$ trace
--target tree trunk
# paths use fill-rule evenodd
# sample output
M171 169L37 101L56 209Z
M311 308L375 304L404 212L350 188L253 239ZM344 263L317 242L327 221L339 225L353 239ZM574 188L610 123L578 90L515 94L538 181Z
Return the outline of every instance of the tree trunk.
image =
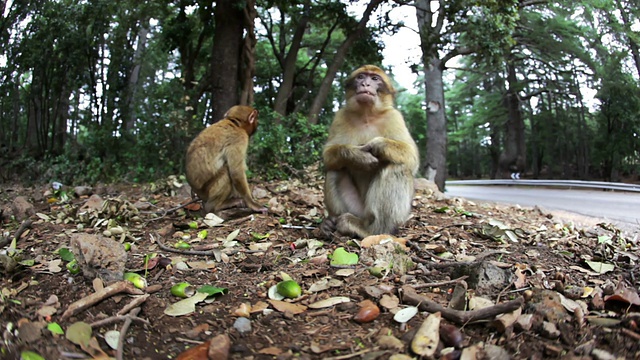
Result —
M211 72L213 121L221 120L229 108L239 103L239 74L241 54L243 43L244 16L242 3L232 0L218 0L215 9L215 29Z
M137 116L135 109L135 97L137 92L141 68L142 66L142 54L146 46L147 36L149 31L148 26L148 20L143 20L137 36L137 44L133 58L133 67L129 78L126 95L125 106L126 110L128 113L125 119L124 129L122 129L123 133L131 131L134 129Z
M499 166L500 164L500 172L499 176L508 177L509 173L521 173L525 171L526 163L526 153L525 136L524 132L525 128L520 106L520 101L517 93L518 83L515 68L512 64L507 63L507 74L508 88L505 95L504 103L508 112L508 117L505 126L505 134L504 149L500 157Z
M444 4L440 3L437 10L432 9L431 0L416 0L416 17L421 41L422 59L425 70L425 79L427 110L427 127L425 164L423 164L424 174L427 179L434 181L440 190L444 192L447 175L446 157L447 153L447 132L444 97L444 90L442 78L444 65L437 48L438 37L443 25ZM433 21L436 10L438 14L435 25Z
M309 19L309 14L310 2L305 0L303 13L297 25L293 38L291 39L290 46L283 65L283 79L275 99L274 108L275 112L283 116L287 116L287 103L291 95L292 94L296 71L296 63L303 36L306 30Z
M423 61L425 65L425 78L427 109L427 119L426 154L424 167L424 174L427 179L435 182L440 191L444 191L447 174L446 156L447 154L447 129L444 102L443 71L440 59L434 57L430 58L423 57Z
M257 41L255 33L255 19L257 15L257 12L255 8L255 0L247 0L244 10L244 22L246 30L245 36L243 40L242 57L241 62L242 66L240 76L241 86L239 104L242 105L252 105L254 100L253 77L255 73L255 49Z
M352 43L360 36L366 25L372 13L384 0L371 0L364 12L362 17L357 26L347 37L335 53L333 60L329 65L326 75L321 84L309 110L308 117L309 124L317 124L320 112L321 111L329 93L330 92L333 81L338 70L343 63L348 50L350 49Z

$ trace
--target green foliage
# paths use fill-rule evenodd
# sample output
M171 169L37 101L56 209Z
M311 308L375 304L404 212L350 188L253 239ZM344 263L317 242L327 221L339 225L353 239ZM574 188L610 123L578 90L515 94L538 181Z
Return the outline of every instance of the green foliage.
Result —
M316 163L321 160L323 144L326 140L327 128L323 125L311 125L303 115L295 114L282 118L277 114L267 109L261 109L259 128L250 141L247 161L249 170L254 174L259 175L264 179L287 178L291 176L302 176L301 170L305 167Z

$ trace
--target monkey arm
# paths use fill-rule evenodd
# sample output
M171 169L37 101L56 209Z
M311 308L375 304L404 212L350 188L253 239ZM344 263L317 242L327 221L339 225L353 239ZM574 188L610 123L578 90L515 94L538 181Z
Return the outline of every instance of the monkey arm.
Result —
M382 162L394 164L403 164L405 165L414 172L417 171L419 159L417 148L414 142L409 143L404 141L381 137L376 137L363 146L361 150L370 152Z
M375 169L379 166L379 161L372 153L362 150L362 146L339 144L334 144L332 145L327 145L323 152L323 157L326 170L330 171L335 170L341 170L345 168L352 168L357 170L368 171Z

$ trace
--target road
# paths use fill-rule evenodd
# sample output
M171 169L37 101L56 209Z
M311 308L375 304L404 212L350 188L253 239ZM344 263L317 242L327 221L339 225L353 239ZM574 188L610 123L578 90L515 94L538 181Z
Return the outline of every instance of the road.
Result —
M555 189L532 187L447 185L445 194L449 197L462 197L470 200L512 204L517 204L528 207L538 206L548 210L561 210L588 216L605 219L613 223L640 228L640 193L624 192L616 192L597 190L563 189Z

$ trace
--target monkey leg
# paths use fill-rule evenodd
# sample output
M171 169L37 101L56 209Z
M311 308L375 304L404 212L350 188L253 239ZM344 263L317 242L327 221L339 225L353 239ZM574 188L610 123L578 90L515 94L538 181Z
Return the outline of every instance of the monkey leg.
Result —
M369 174L352 174L346 171L328 171L326 175L325 188L325 205L329 213L328 217L324 219L320 227L321 231L326 237L330 238L332 233L336 231L340 234L362 238L369 235L368 229L368 224L372 222L372 217L366 215L365 203L360 189L366 189L368 184L368 179Z
M239 199L234 196L234 191L229 176L222 175L224 173L218 173L220 174L209 181L209 182L204 185L204 192L202 198L204 202L204 208L206 212L212 212L216 213L221 210L233 207L236 207L242 204L242 199Z
M381 169L377 176L374 177L369 186L365 200L365 218L372 221L362 223L366 228L370 234L392 234L396 232L398 227L405 223L409 216L411 211L411 203L414 193L413 177L406 169L399 165L390 165Z
M345 213L350 213L359 216L363 216L365 212L364 206L364 202L353 179L349 173L345 171L328 171L325 176L324 201L330 216L338 216Z

